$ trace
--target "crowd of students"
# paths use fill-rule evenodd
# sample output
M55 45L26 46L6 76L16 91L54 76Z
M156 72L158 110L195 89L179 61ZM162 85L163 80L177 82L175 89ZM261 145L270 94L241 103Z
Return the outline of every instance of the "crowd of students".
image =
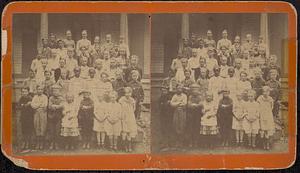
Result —
M281 119L279 111L280 101L280 68L278 67L276 55L266 56L267 47L263 40L263 36L259 36L258 42L253 41L251 34L247 34L244 42L242 43L240 36L236 36L233 43L227 38L228 34L225 29L222 33L222 38L216 42L213 38L213 33L209 30L207 33L207 38L199 38L193 33L189 39L183 38L183 45L180 49L177 57L173 59L170 69L169 76L162 82L160 102L161 118L161 127L164 139L163 147L173 146L178 147L183 147L187 146L194 147L199 146L213 148L218 145L227 146L231 145L244 146L246 145L251 148L259 147L268 150L272 147L271 138L275 131L275 120Z
M55 35L51 33L48 38L42 39L42 45L36 57L32 62L28 78L24 82L22 89L22 95L19 101L21 129L22 131L22 149L34 148L40 150L47 148L53 150L60 148L65 149L76 149L79 143L83 149L91 149L94 133L95 135L97 149L107 147L112 150L123 150L130 153L133 150L132 141L137 135L137 122L139 122L141 113L141 107L144 97L144 92L141 82L142 74L142 70L138 65L138 56L129 54L129 47L125 42L124 37L121 35L119 43L113 43L111 34L107 34L105 38L105 42L101 44L99 36L95 36L93 44L87 38L87 31L83 30L81 39L76 42L72 39L72 32L68 30L64 39L57 39Z

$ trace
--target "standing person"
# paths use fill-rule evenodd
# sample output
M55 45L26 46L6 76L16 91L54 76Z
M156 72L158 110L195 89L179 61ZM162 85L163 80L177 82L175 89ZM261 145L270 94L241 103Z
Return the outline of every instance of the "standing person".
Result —
M61 71L66 70L68 75L68 73L69 73L66 67L66 59L64 58L60 58L59 61L59 66L58 68L54 70L54 78L55 82L57 82L61 75Z
M43 94L43 90L44 90L43 86L39 85L37 85L37 93L33 98L31 103L31 107L35 110L34 117L34 125L36 140L36 149L38 149L42 150L44 147L44 143L45 139L44 139L47 126L47 112L48 100L47 96Z
M164 80L163 78L162 85L162 87L165 88L167 88L169 92L174 92L175 90L175 88L177 84L177 82L175 78L175 74L173 70L169 70L168 77L167 76Z
M243 71L240 74L240 78L237 83L237 92L243 93L248 93L246 92L251 89L252 89L251 83L247 80L247 73ZM247 96L244 94L243 95L244 100Z
M94 109L94 103L92 99L90 97L91 92L83 88L80 93L81 94L83 95L83 99L81 100L79 108L78 117L79 126L81 134L83 146L83 149L90 149L91 138L93 129L93 125Z
M235 71L235 76L238 80L240 77L240 75L242 71L244 71L242 68L242 62L240 58L236 59L235 58L235 63L234 67Z
M259 69L255 69L254 74L255 77L254 78L251 82L251 85L253 89L257 94L256 100L257 98L257 97L261 95L263 92L262 93L263 89L262 91L263 86L267 85L266 84L265 80L262 77L262 73L260 69L258 68Z
M131 97L132 95L132 89L129 87L125 87L124 92L125 90L125 95L120 98L119 101L119 102L121 105L122 112L123 112L121 120L122 124L122 135L121 133L122 138L122 142L121 144L122 148L125 148L125 151L128 152L132 152L132 140L136 137L137 133L137 126L134 111L135 113L135 104L136 106L135 100Z
M208 58L207 49L205 46L205 43L203 39L201 38L199 38L198 41L199 48L198 46L197 50L197 54L198 58L203 58L207 59Z
M217 43L217 49L220 50L222 46L226 46L224 47L228 50L231 48L232 44L230 40L228 39L228 35L227 30L223 30L222 33L222 39L220 39Z
M83 88L84 84L84 82L80 77L81 70L80 67L75 67L74 70L74 76L70 81L69 88L69 92L74 96L74 100L76 103L80 100L79 97L80 90Z
M48 126L48 130L50 145L50 150L54 149L58 149L58 147L60 139L59 139L61 128L62 111L63 107L64 99L61 95L60 97L60 91L61 87L58 85L53 85L52 88L52 97L51 95L49 99L48 114L48 121L47 119Z
M270 96L272 97L274 102L273 111L273 116L280 119L283 117L279 117L279 109L280 101L281 89L281 85L278 79L278 74L277 70L273 69L269 72L270 79L265 84L271 88L270 92Z
M205 100L203 103L203 107L202 112L203 116L201 117L200 126L200 135L202 135L203 141L206 141L206 146L210 148L212 148L215 146L216 142L216 137L219 133L219 130L217 124L217 105L215 101L213 99L213 93L207 91Z
M89 52L91 49L91 42L92 41L88 40L87 36L88 36L87 30L83 30L81 34L82 38L78 41L77 40L76 48L76 52L79 57L83 55L84 56L88 56Z
M186 38L181 39L183 40L183 46L181 52L181 53L185 59L186 58L189 59L192 55L192 49L189 44L189 40Z
M214 76L212 76L209 80L208 88L213 92L214 96L213 96L215 101L219 101L221 92L223 85L223 79L220 75L220 68L219 66L215 66L213 72L214 70Z
M172 98L170 102L170 105L174 108L173 121L173 126L175 133L175 135L178 140L176 140L176 147L182 147L184 142L184 137L186 130L186 111L187 99L187 95L183 93L183 86L179 84L177 87L177 90L175 94Z
M242 54L242 48L241 43L240 36L236 36L234 40L234 42L231 48L230 53L233 59L233 64L231 65L234 65L235 59L241 58Z
M71 30L67 30L66 33L66 37L63 41L65 46L65 48L70 49L75 49L75 42L72 38L72 34Z
M198 48L199 47L198 44L197 37L195 33L192 33L191 35L189 44L191 48Z
M52 95L52 87L55 83L56 82L52 79L54 78L51 78L51 71L47 69L44 73L45 79L42 83L42 84L44 87L44 93L49 99L50 95Z
M248 52L252 51L254 46L254 42L252 40L252 35L250 34L246 34L246 41L243 45L243 50Z
M110 149L117 150L117 142L121 132L121 122L122 110L121 106L117 101L118 97L118 93L114 91L113 91L109 93L109 96L110 102L107 107L108 109L107 116L107 120L104 125L104 127L105 131L108 136L110 145Z
M245 118L243 122L243 127L248 137L248 146L254 148L256 147L256 137L258 133L259 127L259 105L255 100L255 91L253 90L249 90L248 93L248 100L244 105L244 116Z
M172 124L173 115L170 103L173 93L169 92L167 87L163 85L161 89L161 94L159 100L159 104L160 116L159 114L160 120L160 126L162 134L164 140L162 142L162 148L165 147L170 147L171 145L171 139L170 137L172 133L169 133L173 131Z
M139 59L137 55L132 55L130 60L130 64L129 69L128 67L125 71L125 79L128 83L129 82L133 79L130 77L132 77L131 75L133 70L135 70L139 72L139 73L138 77L139 75L138 81L140 82L142 78L142 70L138 65L138 61Z
M57 49L58 47L57 38L56 40L56 35L54 33L50 33L49 36L49 44L48 44L50 49Z
M121 48L125 50L126 54L126 59L128 59L130 55L129 46L127 43L126 45L125 38L123 35L120 35L119 42L119 46L118 44L119 50Z
M103 149L104 148L105 136L106 138L105 124L107 120L109 105L109 98L107 94L101 95L103 96L98 95L98 99L95 103L94 120L93 129L96 133L97 142L97 146L99 149Z
M41 66L37 69L35 79L36 77L37 82L40 83L44 81L45 79L44 73L47 69L48 61L46 58L43 58L39 61L41 61Z
M67 57L67 48L65 48L64 41L60 39L59 38L58 43L57 56L58 54L59 58L63 58L66 59Z
M209 84L208 73L209 73L207 69L205 68L201 68L200 71L200 75L197 81L196 82L199 86L200 87L199 90L201 97L202 101L206 100L205 99L205 95L209 88L208 89Z
M109 52L113 49L114 45L113 41L112 43L112 38L111 34L106 34L105 39L105 44L104 42L101 48L101 52L108 51Z
M238 98L233 101L233 115L232 128L235 132L236 144L237 146L241 146L243 144L244 140L244 130L243 126L244 116L243 110L245 109L243 108L244 102L242 98L242 93L237 93L236 98Z
M222 146L226 146L225 147L229 146L229 145L231 138L232 127L233 111L233 101L229 96L230 92L229 90L225 88L223 91L223 98L219 101L218 112L217 114L218 118L218 124L220 128L220 133Z
M144 91L141 83L138 81L139 77L139 72L135 70L131 72L131 78L132 80L128 83L128 87L131 87L132 89L132 96L135 101L136 105L135 106L135 117L137 120L141 120L141 106L144 99Z
M273 114L272 109L273 111L273 102L274 104L272 97L270 97L270 87L266 86L264 86L263 89L263 94L258 97L257 100L257 101L259 105L260 119L259 118L260 124L260 136L263 140L263 148L267 150L271 149L270 148L270 137L274 134L275 130L275 126Z
M185 70L184 73L185 78L181 83L183 86L183 92L188 95L190 94L190 87L195 81L191 76L191 71L189 70Z
M189 134L189 140L188 138L189 146L191 147L195 147L198 145L199 139L199 129L200 131L199 124L200 120L201 122L202 110L202 99L199 91L200 87L199 85L195 83L190 86L191 90L191 93L189 97L188 96L187 109L187 134Z
M68 93L66 95L66 101L63 105L63 112L62 110L63 115L61 123L61 131L60 135L64 138L64 148L74 150L77 145L77 139L79 135L78 120L78 108L74 101L74 97L72 94Z
M216 48L216 43L214 39L213 38L213 34L211 30L208 30L207 33L207 37L204 41L205 43L205 47L209 47Z
M227 78L228 76L228 70L229 66L227 65L228 59L226 56L222 56L220 59L220 76L223 78Z
M70 79L74 77L74 68L78 66L78 61L79 60L75 59L74 54L74 49L70 48L67 48L67 54L66 63L66 67L69 72L69 77Z
M20 108L20 118L22 134L22 149L28 149L31 145L31 138L33 134L34 125L33 124L34 120L33 119L33 114L34 114L33 110L31 106L32 96L29 95L29 89L28 87L26 88L22 88L21 91L21 97L19 100L18 104Z
M214 76L214 67L219 65L218 64L216 57L215 59L215 49L214 49L210 47L208 49L208 58L206 60L206 68L207 68L209 72L208 76L209 74L209 78L210 77Z
M188 60L188 65L187 65L191 70L191 75L196 78L199 76L194 74L197 72L195 72L196 70L197 69L199 68L199 61L200 59L198 55L197 57L197 50L198 49L194 48L192 50L192 55ZM196 80L195 78L194 80Z
M35 73L31 68L29 71L29 76L28 78L24 80L23 85L23 87L29 88L29 93L32 97L36 94L37 88L38 83L37 82L35 78Z
M116 78L113 82L112 80L113 91L114 89L118 94L118 99L123 96L124 96L124 89L127 85L126 81L123 78L123 72L119 71L117 71L116 74Z
M80 67L81 71L80 74L80 78L84 79L85 80L89 78L89 71L90 67L88 65L88 58L84 56L82 56L81 59L81 63Z
M238 80L239 79L235 78L234 73L235 75L235 69L233 67L229 67L227 73L228 73L228 77L224 79L224 86L226 86L230 93L230 98L234 100L235 98L236 100L236 95L238 87Z
M44 58L49 59L51 56L51 50L49 46L48 38L43 38L42 41L42 48L41 53Z
M41 62L43 57L42 56L39 52L35 59L33 59L31 64L30 69L34 71L35 75L36 74L38 70L42 68L42 62Z

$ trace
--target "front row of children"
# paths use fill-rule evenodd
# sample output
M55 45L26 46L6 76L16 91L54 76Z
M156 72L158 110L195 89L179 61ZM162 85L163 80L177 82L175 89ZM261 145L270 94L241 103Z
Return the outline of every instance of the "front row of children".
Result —
M201 99L201 97L198 84L191 84L191 93L188 97L183 91L183 87L179 84L174 95L168 96L167 91L164 87L163 91L163 96L161 102L161 117L165 118L162 127L165 136L170 136L167 131L173 131L176 138L176 146L178 147L188 143L190 147L196 146L200 143L206 147L212 148L220 141L222 146L229 146L233 129L235 132L235 139L236 145L241 146L246 140L249 147L254 148L259 144L266 150L270 150L270 136L272 136L275 131L275 125L272 112L273 106L273 100L270 96L270 89L267 85L262 88L264 94L260 95L255 101L256 95L255 90L250 89L238 94L236 99L230 98L229 90L225 88L222 92L222 97L219 99L213 97L213 93L208 91ZM248 135L245 141L244 139L244 134ZM260 138L259 143L256 140L257 136ZM170 111L174 111L172 116L170 116ZM172 143L167 140L168 146ZM169 126L167 122L172 122Z
M65 94L65 98L61 96L59 90L61 86L55 85L52 86L52 96L49 98L43 94L44 90L43 85L37 85L37 94L32 97L29 93L29 88L22 88L22 95L19 102L21 110L20 119L24 141L23 139L22 149L28 149L32 146L31 139L34 133L36 137L35 148L40 150L45 148L46 140L46 135L49 146L49 149L58 149L60 144L65 149L76 149L78 139L80 136L82 143L82 148L89 149L91 145L93 131L96 132L97 148L104 148L106 136L107 137L110 149L115 150L120 149L128 152L132 152L132 140L137 134L137 126L134 113L135 109L135 101L132 97L132 90L129 86L124 88L124 96L119 98L117 91L112 91L103 95L105 96L98 96L97 100L90 99L91 92L85 89L81 90L79 99L74 99L74 95L70 93Z

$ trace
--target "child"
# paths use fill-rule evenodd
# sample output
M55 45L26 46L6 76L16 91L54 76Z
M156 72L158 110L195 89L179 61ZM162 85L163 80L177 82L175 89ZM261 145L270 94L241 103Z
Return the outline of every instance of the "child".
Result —
M33 124L33 110L31 106L32 96L29 95L29 88L22 88L21 93L22 94L20 100L19 99L20 113L20 118L22 133L23 140L22 149L27 149L30 147L30 143L33 132L34 125Z
M95 62L95 69L96 73L95 74L96 78L98 78L99 79L102 73L103 71L104 73L103 66L103 60L101 59L96 59Z
M120 98L119 103L121 104L121 108L123 113L121 123L122 121L122 143L121 145L125 146L125 151L127 152L131 152L132 150L132 139L136 137L137 133L137 126L134 111L135 113L135 104L136 106L135 100L131 97L133 92L131 88L129 87L125 87L124 90L125 94L124 96Z
M259 126L259 105L255 100L255 94L256 94L254 90L248 90L247 94L248 98L248 100L244 105L244 111L243 115L245 118L243 122L243 127L248 137L248 146L254 148L256 147L256 135L258 134Z
M170 106L170 102L173 95L173 93L168 92L168 88L167 87L163 85L161 89L161 95L159 101L160 119L160 124L162 135L164 138L164 140L162 142L164 148L164 146L169 147L171 143L170 137L170 133L172 130L172 110Z
M94 68L92 66L89 70L89 79L86 80L85 84L86 86L84 87L88 88L89 91L91 91L91 96L92 100L96 102L97 100L97 94L100 88L99 84L100 82L100 80L96 78L95 79L95 74L96 72Z
M33 70L35 74L37 73L38 69L40 69L42 65L41 61L42 57L41 53L38 53L38 54L34 60L33 58L30 68L31 69Z
M219 101L218 112L217 111L218 124L220 128L220 133L222 145L226 147L229 146L229 143L231 139L232 122L233 116L233 100L229 97L230 91L225 87L223 91L223 98Z
M80 96L82 93L83 97L83 98L80 103L78 115L79 127L81 131L82 140L83 144L83 149L90 149L90 145L92 132L93 126L94 108L94 103L92 99L90 97L91 92L85 89L82 89L80 93Z
M67 49L72 48L70 49L75 49L75 42L72 38L72 34L70 30L67 30L66 33L66 39L63 40L64 44Z
M76 146L76 139L79 135L78 120L78 108L76 104L74 102L74 97L72 94L68 93L67 95L66 93L66 101L63 105L63 116L61 124L61 136L65 137L64 138L65 144L65 149L69 149L74 150Z
M209 78L210 77L214 76L214 70L213 72L214 67L218 65L218 63L214 56L215 56L215 49L211 48L213 47L208 47L208 58L206 60L206 68L207 68L209 72L208 76L209 74Z
M128 83L129 82L133 79L131 79L132 76L131 75L133 70L135 70L139 72L139 73L138 77L139 75L138 81L140 82L142 78L142 70L139 66L138 68L138 56L136 55L132 55L130 61L130 65L125 71L125 79Z
M123 78L123 72L119 71L117 71L116 75L116 79L113 81L112 82L113 90L117 91L118 95L118 99L122 96L124 95L124 89L127 85L124 79Z
M135 116L137 120L140 120L141 116L141 105L144 99L144 91L141 83L138 81L139 77L139 72L135 70L134 70L131 72L132 76L132 80L128 83L128 87L131 87L132 89L132 96L135 101L136 104L135 109Z
M70 80L68 80L68 74L69 74L67 70L68 69L62 69L61 72L60 78L58 79L57 84L61 87L60 91L60 95L64 97L65 97L65 96L69 91L70 84Z
M107 94L113 90L112 83L110 82L108 77L109 77L107 73L106 72L102 72L100 76L100 81L97 95L101 95L100 96L104 94Z
M208 78L209 72L207 68L201 68L200 71L200 75L196 83L198 84L200 88L199 89L200 94L201 96L201 100L205 100L205 94L208 90L209 81Z
M51 90L53 84L54 86L55 82L53 79L52 77L51 79L51 72L50 70L46 70L44 73L45 79L42 84L44 87L44 93L47 97L51 97L49 96L52 95L52 91Z
M93 129L96 133L97 143L97 147L100 149L104 148L104 144L106 135L105 129L104 127L107 120L109 105L109 100L108 95L104 94L105 95L98 95L98 100L99 101L95 102L95 109L94 113L95 115L94 120L94 124Z
M58 85L53 85L52 88L52 95L49 99L49 104L48 109L49 107L48 114L48 128L50 144L50 150L54 149L58 149L59 137L60 136L61 124L62 112L64 99L61 95L60 97L60 91L61 87Z
M121 117L122 111L121 106L117 101L118 97L118 93L114 91L113 91L109 93L110 101L110 102L107 107L108 108L107 117L104 126L105 131L108 136L110 145L110 149L117 150L117 141L121 131Z
M103 71L108 72L110 71L110 64L111 66L110 59L111 59L109 51L104 51L103 54L102 65L103 63Z
M182 54L178 54L177 57L172 60L171 69L172 70L175 72L175 77L177 81L179 81L183 80L184 77L182 69L182 65L181 61L182 57Z
M262 89L264 85L265 87L265 83L266 84L264 79L262 77L262 73L260 69L256 69L254 72L254 76L255 76L253 80L251 81L251 85L253 89L254 89L257 94L257 97L256 98L262 94Z
M167 88L170 92L174 92L176 84L177 83L175 78L175 74L173 70L169 70L169 74L167 78L166 76L165 80L164 78L162 82L162 87Z
M185 94L189 95L190 93L190 87L194 82L194 80L191 76L191 72L190 70L186 70L184 71L185 79L181 82L183 86L183 90L185 93Z
M272 97L274 102L273 111L273 116L280 119L282 118L278 117L279 115L280 96L281 92L280 93L281 86L280 82L278 80L278 71L274 69L271 69L269 73L270 78L267 82L266 85L270 87L271 88L270 92L270 96Z
M37 88L37 82L35 78L35 72L31 69L30 68L29 74L29 78L25 79L23 83L23 87L29 88L29 94L33 97L35 95Z
M252 89L251 84L247 79L247 73L244 71L243 70L240 74L240 79L237 83L237 92L245 93L245 91ZM247 95L243 95L244 100L246 96Z
M216 141L216 136L219 132L217 125L217 106L214 100L213 99L213 93L209 92L207 92L206 95L206 99L203 104L202 115L201 120L200 133L207 143L207 145L210 149L211 148L214 146L215 146Z
M74 58L74 49L70 48L68 48L67 51L66 66L66 67L69 72L69 78L73 78L74 76L74 68L78 66L78 62L77 59Z
M221 58L220 56L220 76L223 78L227 78L228 76L228 69L229 67L227 65L227 57L226 56L222 56Z
M235 130L236 144L238 146L242 145L243 143L244 132L243 127L244 116L243 111L243 105L244 103L242 99L242 93L237 93L236 98L233 103L233 114L232 129Z
M88 58L84 56L82 56L81 59L81 63L80 70L81 68L80 78L84 79L88 79L89 77L89 68L87 64L88 64Z
M214 95L213 97L215 101L219 101L220 97L220 95L223 85L223 79L220 75L220 68L219 66L215 66L214 69L214 76L209 79L209 83L208 88L212 91Z
M41 66L37 69L35 79L36 77L37 82L41 82L45 80L44 72L45 72L47 67L48 61L46 58L43 58L40 60Z
M259 105L260 119L260 128L261 132L260 133L263 140L263 148L269 150L270 148L270 140L269 138L274 134L275 130L275 126L273 114L272 109L273 111L273 100L271 96L270 98L270 87L266 86L264 86L262 90L263 90L263 94L257 98L257 101Z
M173 108L174 108L173 121L173 125L175 132L175 133L178 138L177 142L176 140L176 145L177 147L181 145L182 146L184 141L184 137L186 128L186 111L187 99L187 95L183 93L183 86L179 84L177 87L177 91L173 97L172 98L170 103Z
M91 48L91 44L90 40L87 39L87 35L88 35L86 30L83 30L81 34L82 34L82 39L78 41L77 40L76 48L76 52L78 56L84 55L88 53L89 52Z
M235 71L236 70L232 67L229 67L228 70L228 77L224 79L224 86L226 86L230 93L230 95L229 95L231 99L235 99L237 90L238 88L238 79L234 77Z
M198 144L199 135L199 123L201 119L202 109L202 99L199 91L200 87L198 84L193 84L189 87L191 88L191 93L188 99L187 108L187 120L189 139L189 146L192 147L194 146L195 148Z
M81 89L83 88L84 84L83 80L80 77L81 70L80 67L75 67L74 70L74 76L70 81L69 88L69 92L71 92L74 97L75 102L77 102L79 97L78 98Z
M48 100L47 96L43 94L44 87L41 85L37 85L37 95L34 96L31 103L31 107L35 110L34 119L34 126L36 138L37 140L36 145L36 149L43 149L44 145L44 138L46 130L47 124L47 110Z

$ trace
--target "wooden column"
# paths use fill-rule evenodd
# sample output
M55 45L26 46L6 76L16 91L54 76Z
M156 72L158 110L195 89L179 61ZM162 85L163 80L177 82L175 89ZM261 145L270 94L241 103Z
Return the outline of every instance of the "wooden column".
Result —
M144 55L143 62L144 60L143 67L143 77L149 79L150 77L150 67L151 49L151 41L150 24L150 20L148 16L148 15L145 16L144 33Z
M269 48L270 44L269 38L269 34L268 30L269 32L268 23L268 14L266 13L261 13L260 20L260 35L263 36L264 41L266 45L266 53L267 57L269 56L270 52Z
M182 28L181 32L182 38L189 38L189 14L185 13L183 14L182 15L182 21L181 25L182 23Z
M120 18L120 35L124 36L125 40L125 42L128 46L128 17L127 13L121 13Z
M48 13L41 13L40 20L40 32L38 38L38 48L42 47L41 46L41 40L44 38L48 38Z

